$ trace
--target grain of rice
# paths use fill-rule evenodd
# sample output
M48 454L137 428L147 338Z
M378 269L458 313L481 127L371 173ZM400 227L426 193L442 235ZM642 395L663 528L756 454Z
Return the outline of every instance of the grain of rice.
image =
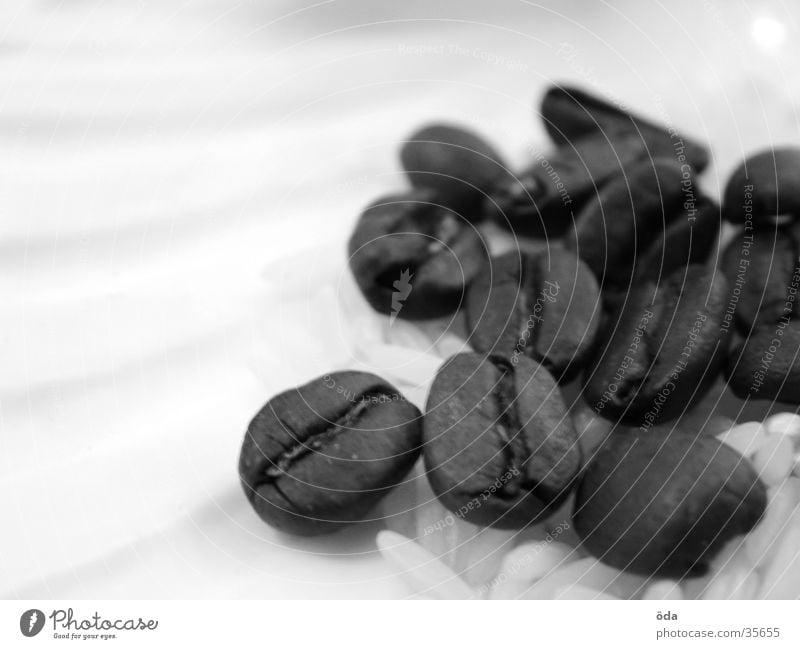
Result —
M573 562L541 579L526 594L524 599L551 599L557 589L572 586L578 586L600 591L612 596L624 599L630 599L638 596L643 590L647 580L645 577L622 572L606 565L593 558L587 558Z
M749 563L754 566L760 566L766 563L771 556L773 547L794 511L798 508L797 497L795 493L795 486L792 481L787 480L782 484L768 489L768 503L766 511L763 517L756 527L747 535L744 545L744 552Z
M718 436L718 439L732 448L744 456L750 456L756 452L763 442L766 436L766 427L760 422L746 422L732 427L727 431Z
M758 576L754 568L738 563L723 570L714 577L702 594L702 599L709 600L749 599L754 596L759 584Z
M442 599L471 599L475 596L472 590L455 573L415 542L397 533L383 529L375 538L380 553L401 572L401 576L413 589L417 595Z
M557 588L553 594L553 599L558 600L619 600L619 598L604 592L578 585L571 585L565 587Z
M764 423L769 433L786 436L792 441L795 450L800 451L800 415L786 412L773 415L766 419Z
M643 595L642 599L647 600L683 600L684 596L683 591L679 583L671 580L662 579L652 582L646 589Z
M756 452L753 458L753 465L762 481L768 486L780 485L791 472L793 463L793 450L791 441L788 437L781 435L768 434Z
M535 543L525 543L512 550L504 557L499 572L491 582L490 599L514 599L522 597L535 582L574 560L577 555L574 549L567 545L554 541L549 542L544 541Z
M777 546L774 557L765 571L761 587L757 595L758 599L800 599L800 516L793 516L790 527L782 536Z

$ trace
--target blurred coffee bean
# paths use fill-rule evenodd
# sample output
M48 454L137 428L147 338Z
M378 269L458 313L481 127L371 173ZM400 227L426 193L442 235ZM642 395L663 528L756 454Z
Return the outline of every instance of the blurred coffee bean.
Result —
M298 535L316 535L334 531L346 524L361 520L377 502L402 480L419 456L421 445L421 415L418 409L404 398L395 388L375 375L363 372L345 371L324 376L273 397L251 421L241 449L239 470L242 486L254 509L263 520L275 528Z
M675 272L657 284L643 284L630 293L621 310L604 329L609 332L610 340L598 340L596 359L586 372L584 395L588 403L599 414L614 421L622 421L639 426L644 430L678 416L706 393L724 364L730 335L721 328L728 297L728 285L722 275L698 264Z
M414 187L431 189L436 191L443 204L459 211L463 216L473 219L479 216L484 195L491 190L500 178L509 173L500 155L491 145L478 135L461 127L445 124L430 124L412 133L401 147L400 154L401 163Z
M725 188L723 205L725 218L735 224L748 224L753 227L774 223L780 217L796 218L800 212L800 147L785 147L783 148L771 148L748 157L734 170Z
M644 161L627 173L618 175L604 186L579 214L575 228L565 238L565 245L576 252L594 272L604 292L628 289L636 272L638 255L645 254L660 241L665 241L668 229L683 215L683 206L687 192L691 192L694 200L700 200L691 168L666 158L660 158L652 161ZM691 250L679 251L687 256L692 255ZM680 256L678 250L671 253Z
M684 138L673 129L657 125L605 100L574 87L566 86L552 86L545 94L541 103L541 114L545 128L552 139L559 146L596 133L602 133L612 142L632 134L643 143L647 151L647 157L668 157L680 164L687 163L700 173L707 165L710 157L707 148L690 139Z
M476 524L505 529L519 529L544 518L562 503L571 489L581 465L581 456L576 434L556 383L544 367L524 356L515 364L500 356L485 357L472 353L454 355L441 367L432 384L423 424L425 464L433 491L445 506L459 517Z
M774 323L784 317L793 317L797 308L797 292L800 287L800 223L781 226L766 226L761 229L742 229L730 241L723 255L720 266L731 287L730 310L734 313L736 320L743 332L747 333L754 327Z
M800 321L794 320L782 319L771 325L765 325L753 331L729 356L727 369L728 383L734 394L743 399L779 401L796 405L800 404Z
M650 244L641 236L643 249L637 256L634 275L634 285L645 281L656 282L680 268L684 268L690 264L705 263L717 244L720 225L720 207L706 196L700 196L688 204L684 204L676 216L664 227L658 227L652 236Z
M595 134L567 143L549 155L535 154L535 161L517 176L503 176L487 201L486 212L500 225L520 235L552 238L562 236L573 224L574 216L589 199L609 180L632 166L646 155L642 141L633 136L623 137L611 142L602 134Z
M468 289L466 301L466 314L471 346L477 351L499 353L516 363L521 356L527 356L541 363L560 381L569 381L589 360L599 323L601 304L597 282L588 267L569 251L554 250L533 255L513 251L492 259L489 267L480 272Z
M457 311L464 297L465 288L489 257L485 244L476 229L453 212L441 206L435 193L427 190L418 190L407 193L384 197L371 205L363 212L349 241L349 264L358 285L371 306L378 312L402 318L419 319L439 317Z
M713 437L675 433L666 435L625 432L611 435L585 469L577 489L573 522L585 548L604 563L630 573L675 578L703 576L707 571L711 560L728 541L751 530L757 524L765 510L767 501L766 489L747 460Z

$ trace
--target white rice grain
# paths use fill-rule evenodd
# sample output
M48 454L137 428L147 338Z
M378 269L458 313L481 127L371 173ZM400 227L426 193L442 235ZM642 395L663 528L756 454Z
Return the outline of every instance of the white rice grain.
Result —
M683 591L679 583L671 580L664 579L653 582L649 585L645 591L642 599L647 600L683 600L684 596Z
M791 441L795 450L800 451L800 414L786 412L773 415L766 419L764 423L769 433L788 437Z
M384 529L376 537L377 546L383 557L400 571L400 576L412 587L416 595L441 599L474 599L474 592L455 573L415 542L397 533Z
M789 529L782 535L773 558L764 573L762 584L757 596L760 599L800 599L800 516L793 516Z
M718 436L718 439L746 457L753 455L759 448L764 441L766 434L766 427L760 422L754 421L752 422L747 422L734 426L727 431Z
M565 587L557 588L553 594L553 599L558 600L619 600L619 598L604 592L578 585L571 585Z
M756 452L753 458L753 465L762 481L768 486L776 486L782 483L792 470L793 462L793 447L789 437L782 435L768 434Z
M591 589L622 599L631 599L637 597L643 589L647 578L619 571L604 564L593 558L586 558L571 563L538 581L525 595L525 599L552 599L557 589L578 586Z
M496 576L490 583L491 590L490 599L516 599L524 596L533 584L543 577L554 572L574 560L578 556L573 547L554 541L548 542L543 541L522 544L508 553L502 561L500 570Z
M773 552L773 547L790 518L798 507L795 481L787 480L780 485L768 489L768 502L766 511L760 522L745 538L744 551L749 564L753 566L761 566L769 560Z

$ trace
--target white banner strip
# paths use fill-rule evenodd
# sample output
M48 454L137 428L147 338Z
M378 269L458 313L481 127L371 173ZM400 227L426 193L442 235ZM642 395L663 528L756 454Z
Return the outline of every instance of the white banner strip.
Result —
M0 601L0 647L91 646L131 647L238 646L291 648L342 646L353 648L385 649L436 646L495 649L508 645L525 647L586 646L642 647L704 642L711 646L777 647L800 647L800 611L797 602L728 601L714 602L659 601L500 601L496 602L430 601L46 601Z

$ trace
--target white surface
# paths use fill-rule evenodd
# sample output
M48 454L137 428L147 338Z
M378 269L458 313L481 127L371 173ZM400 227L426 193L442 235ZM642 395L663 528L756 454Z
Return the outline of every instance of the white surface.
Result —
M363 362L412 377L438 360L434 349L422 354L383 344L382 325L355 296L345 265L344 243L359 209L379 193L403 187L396 160L397 142L420 122L440 117L471 124L494 140L514 163L523 163L528 145L547 146L531 105L548 81L571 80L621 98L630 106L712 143L715 162L704 180L714 192L743 154L771 142L798 142L798 11L788 3L724 3L440 2L281 2L40 0L0 3L0 595L7 597L401 597L410 593L376 551L371 534L344 534L334 542L290 542L275 535L253 515L238 485L235 460L249 418L271 394L315 375Z

